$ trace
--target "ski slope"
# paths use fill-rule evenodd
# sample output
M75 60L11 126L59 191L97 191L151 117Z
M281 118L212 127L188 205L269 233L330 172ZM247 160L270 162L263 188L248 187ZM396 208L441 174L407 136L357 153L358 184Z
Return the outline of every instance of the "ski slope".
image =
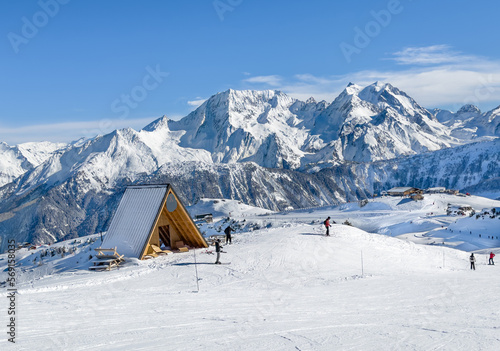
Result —
M15 345L8 343L5 336L0 341L0 349L28 350L372 350L500 350L500 265L487 266L488 251L500 252L498 247L476 251L477 271L469 270L468 252L441 245L423 245L398 237L367 232L358 228L340 224L332 225L332 237L325 237L320 219L329 213L338 223L348 218L353 223L373 223L376 217L380 226L394 226L398 217L405 229L413 229L404 224L410 213L426 212L425 203L408 203L405 208L394 209L396 198L375 200L362 208L357 204L347 204L339 207L270 214L229 201L217 203L220 219L214 226L222 226L229 212L242 217L232 217L232 223L240 226L231 245L225 245L221 260L229 265L214 265L215 257L204 249L161 257L147 261L129 260L122 268L109 272L89 272L87 255L100 243L99 236L55 244L75 249L70 255L48 257L40 267L29 262L45 247L31 252L21 248L17 255L22 264L18 270L18 329ZM469 199L486 208L484 199ZM5 269L5 255L0 256L0 269ZM459 218L450 216L450 224Z

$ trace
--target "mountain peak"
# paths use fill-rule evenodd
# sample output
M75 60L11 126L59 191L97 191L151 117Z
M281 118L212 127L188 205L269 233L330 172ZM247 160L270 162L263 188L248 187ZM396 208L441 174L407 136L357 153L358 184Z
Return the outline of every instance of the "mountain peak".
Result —
M168 123L170 119L165 115L163 115L163 116L155 120L146 126L141 130L146 131L153 131L160 128L165 127L169 128L168 127Z
M375 87L381 89L383 89L387 87L388 86L390 86L390 84L379 81L377 81L370 85Z
M381 97L390 95L394 96L397 95L401 95L401 93L398 89L387 83L382 82L378 81L365 87L359 91L358 96L361 99L376 105L380 102L386 100L386 98L381 98Z
M393 93L399 93L400 91L392 85L390 83L380 82L382 81L377 81L365 87L363 90L367 90L373 91L379 93L385 91L387 91Z
M259 101L269 101L278 97L287 97L287 95L280 91L276 90L241 90L230 89L216 94L212 96L205 102L212 106L223 105L229 106L227 105L232 102L240 103L244 101L250 101L254 102ZM197 108L201 108L202 106Z
M344 90L345 94L352 95L357 95L362 89L362 87L358 85L351 82L346 86L346 87Z
M214 95L215 96L222 94L233 97L252 96L259 96L274 97L272 96L277 95L284 94L280 91L276 90L241 90L229 89L221 93Z
M468 113L481 114L481 110L476 106L471 104L467 104L463 106L457 111L457 115L458 114Z

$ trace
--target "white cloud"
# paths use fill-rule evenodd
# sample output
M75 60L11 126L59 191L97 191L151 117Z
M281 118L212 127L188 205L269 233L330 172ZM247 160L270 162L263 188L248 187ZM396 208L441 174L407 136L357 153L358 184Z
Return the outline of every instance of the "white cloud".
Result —
M81 121L21 126L5 127L0 125L0 140L10 145L14 145L26 142L42 141L61 142L67 143L79 139L83 137L88 138L94 137L101 134L105 134L117 129L128 128L128 127L139 130L159 117L148 117L150 118L128 119L104 119L93 121Z
M389 58L395 61L399 64L410 65L434 65L438 64L461 63L470 62L474 60L475 56L468 56L456 51L452 50L450 46L446 45L432 45L434 46L420 47L408 47L392 54L393 58Z
M448 45L438 45L434 46L406 48L393 54L395 62L402 65L395 66L393 70L368 70L353 72L339 76L315 76L311 74L298 74L288 79L282 78L274 81L273 89L278 89L300 100L305 100L312 95L317 100L325 100L330 102L351 82L364 86L377 81L388 82L402 90L412 97L421 105L427 107L442 107L456 110L466 103L473 103L484 110L500 105L500 61L489 60L484 58L462 54L452 50ZM253 81L265 81L260 77L244 79L243 84ZM402 68L403 63L406 67Z
M317 77L311 74L298 74L294 77L303 82L307 84L317 84L321 85L330 84L331 80L326 78Z
M293 97L304 101L312 96L317 100L325 100L330 102L342 91L343 81L337 81L329 77L320 77L309 74L298 74L288 79L286 79L278 75L264 76L258 76L249 78L242 81L243 84L242 89L273 89L282 91Z
M447 105L457 109L466 103L481 105L498 106L500 102L500 61L491 60L477 56L463 54L446 45L435 45L435 46L407 48L393 54L395 61L400 64L408 65L408 69L388 71L369 71L357 72L353 75L361 85L376 80L389 82L405 91L422 105L430 107Z
M203 99L197 98L197 100L193 100L186 102L191 106L198 107L204 103L207 99Z
M264 84L269 85L275 87L280 85L282 80L281 76L275 75L270 75L266 76L257 76L245 79L244 82L251 83Z
M457 109L468 102L477 105L500 105L500 65L493 71L476 70L457 67L437 67L427 70L408 70L396 72L386 71L387 72L375 71L357 72L355 80L362 85L378 80L389 82L406 92L420 104L427 107L440 107L447 106L453 109Z

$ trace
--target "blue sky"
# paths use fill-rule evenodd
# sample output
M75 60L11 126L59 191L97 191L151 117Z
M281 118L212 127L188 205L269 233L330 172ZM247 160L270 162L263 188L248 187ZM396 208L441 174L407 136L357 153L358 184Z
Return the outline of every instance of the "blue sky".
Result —
M498 20L500 5L493 1L438 1L416 0L291 1L235 0L153 1L46 0L31 1L3 0L0 4L0 52L2 60L0 67L0 140L12 144L43 140L68 142L82 136L89 137L127 126L139 129L154 119L165 114L175 120L186 115L201 102L215 93L229 89L279 89L299 99L315 98L332 101L350 81L364 86L378 80L389 82L406 92L426 108L438 107L456 110L465 103L474 103L485 111L500 105L500 54Z

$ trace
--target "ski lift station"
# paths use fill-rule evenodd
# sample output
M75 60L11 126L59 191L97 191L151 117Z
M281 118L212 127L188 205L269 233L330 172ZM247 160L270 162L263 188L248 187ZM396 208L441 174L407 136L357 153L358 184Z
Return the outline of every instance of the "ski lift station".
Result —
M136 258L141 259L155 257L162 253L185 252L192 248L207 248L208 244L200 232L184 206L170 184L163 185L140 185L127 187L115 213L100 249L112 249L127 258Z

